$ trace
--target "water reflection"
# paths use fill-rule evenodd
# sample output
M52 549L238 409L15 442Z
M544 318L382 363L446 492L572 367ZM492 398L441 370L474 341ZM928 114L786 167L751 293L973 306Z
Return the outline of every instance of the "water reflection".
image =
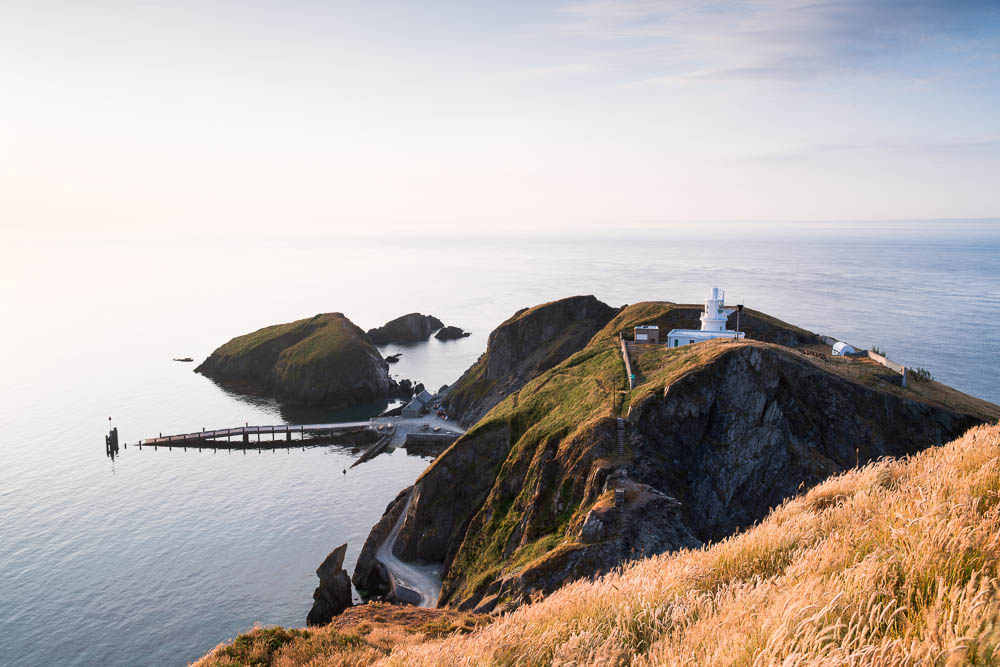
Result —
M400 399L382 399L343 408L281 404L272 397L253 392L249 386L236 383L222 382L209 378L222 392L235 400L262 411L274 414L287 424L304 424L335 423L367 420L403 404ZM215 428L223 428L236 425L220 425Z
M263 454L269 451L274 454L279 450L290 450L324 447L334 452L354 457L358 456L378 439L378 433L367 428L329 433L264 433L233 436L229 438L221 437L215 439L176 441L172 443L168 441L137 445L139 450L196 452L215 453L221 450L231 453L235 452ZM109 456L113 456L109 447ZM113 451L117 453L117 446Z
M271 413L277 413L279 407L277 402L274 398L267 395L256 392L252 385L238 383L224 382L211 378L206 378L226 395L236 401L247 405L256 409Z
M378 416L384 412L402 404L402 401L394 399L382 399L345 408L336 409L319 407L295 405L280 405L275 403L281 418L285 423L294 424L321 424L362 421Z

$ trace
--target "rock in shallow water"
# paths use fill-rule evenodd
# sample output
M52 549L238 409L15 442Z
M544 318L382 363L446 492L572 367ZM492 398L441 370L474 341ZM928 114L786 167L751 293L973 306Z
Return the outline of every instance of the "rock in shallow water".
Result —
M443 322L431 315L424 315L420 313L411 313L389 321L381 327L370 329L367 333L372 342L378 345L415 343L428 340L432 332L443 327Z
M343 568L343 563L346 552L347 544L345 543L332 551L318 568L316 572L321 582L313 593L314 603L307 617L307 624L311 626L327 624L336 616L353 605L351 581L347 573Z
M470 333L465 331L459 327L453 326L446 326L441 329L435 334L435 338L439 340L446 341L457 340L471 335Z

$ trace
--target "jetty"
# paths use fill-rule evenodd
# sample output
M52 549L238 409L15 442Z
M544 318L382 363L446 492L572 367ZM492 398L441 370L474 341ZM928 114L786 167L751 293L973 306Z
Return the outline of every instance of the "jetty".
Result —
M220 440L225 438L228 443L235 437L243 443L249 444L251 436L256 435L256 442L260 442L262 436L270 435L272 441L283 435L286 441L291 441L293 434L299 434L299 440L307 434L332 435L338 433L372 429L373 425L371 421L316 424L286 424L233 427L179 434L158 436L141 440L138 445L168 446Z

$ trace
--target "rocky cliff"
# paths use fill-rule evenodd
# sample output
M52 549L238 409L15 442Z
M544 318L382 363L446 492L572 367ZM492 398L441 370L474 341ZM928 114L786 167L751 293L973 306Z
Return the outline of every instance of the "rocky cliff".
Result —
M375 345L404 344L428 340L432 332L442 329L444 325L440 320L431 315L424 315L420 313L411 313L391 320L381 327L371 329L367 332L369 337Z
M720 340L673 349L653 345L634 352L633 362L642 382L627 393L618 336L637 324L658 323L665 327L696 326L687 321L697 307L645 302L625 308L584 347L503 399L419 477L394 549L400 559L443 562L445 576L441 604L483 610L524 601L535 591L550 592L569 580L606 571L630 559L714 541L761 520L771 508L830 475L883 456L905 455L952 439L977 422L1000 417L1000 407L973 399L953 402L956 392L923 388L919 394L899 386L898 376L869 361L823 362L762 338L794 345L813 341L813 335L758 313L743 313L759 339L738 342ZM512 354L503 366L520 370ZM480 359L484 376L490 364Z
M518 311L490 334L486 351L480 358L451 388L446 403L447 411L464 426L472 425L504 398L524 386L527 382L566 359L570 355L584 347L616 314L617 310L599 301L593 296L575 296Z
M233 339L214 351L195 371L242 391L273 396L286 403L341 407L369 401L392 394L396 385L389 377L388 366L364 332L340 313L328 313L290 323L271 326Z

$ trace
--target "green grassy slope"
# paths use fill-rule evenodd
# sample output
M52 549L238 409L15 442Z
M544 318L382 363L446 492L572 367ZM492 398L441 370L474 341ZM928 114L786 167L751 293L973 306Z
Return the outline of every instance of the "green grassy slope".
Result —
M255 393L273 394L284 401L335 406L353 404L386 395L392 387L388 374L388 366L364 332L340 313L327 313L289 323L270 326L235 338L218 348L195 370L221 382L234 383L238 388Z

